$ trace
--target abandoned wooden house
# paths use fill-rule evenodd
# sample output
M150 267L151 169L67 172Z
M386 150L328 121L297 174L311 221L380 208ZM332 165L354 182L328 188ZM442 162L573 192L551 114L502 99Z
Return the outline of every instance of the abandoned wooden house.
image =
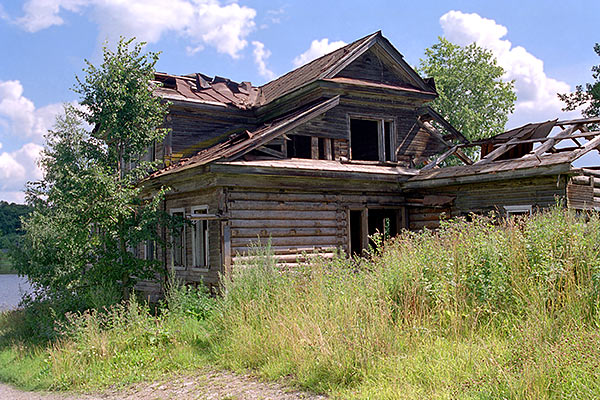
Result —
M165 252L147 245L145 257L157 257L186 281L216 284L221 273L228 274L235 262L244 262L252 242L269 240L279 263L291 265L315 253L327 257L341 250L347 254L358 253L368 245L369 236L378 230L395 234L401 229L436 228L440 217L495 210L509 214L527 212L554 204L558 196L571 207L586 209L600 206L600 170L573 168L572 162L600 145L600 135L585 128L592 120L554 121L530 125L472 144L427 105L438 96L433 80L420 77L381 33L376 32L300 67L260 87L202 74L179 76L157 73L155 78L162 86L155 93L171 103L167 124L171 131L162 145L157 145L151 157L164 160L165 166L150 177L145 185L148 196L163 185L170 187L163 210L192 220L192 224L168 235L171 245ZM481 146L482 159L474 163L461 150L469 146ZM440 168L442 161L452 155L466 165ZM570 140L576 147L560 148L559 142ZM554 128L564 130L551 135Z

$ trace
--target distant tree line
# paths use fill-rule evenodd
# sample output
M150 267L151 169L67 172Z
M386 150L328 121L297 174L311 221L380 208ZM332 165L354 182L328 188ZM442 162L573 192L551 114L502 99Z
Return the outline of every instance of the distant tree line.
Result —
M30 206L21 204L11 203L4 201L0 201L0 249L5 249L9 248L11 244L15 243L18 236L22 235L21 226L21 217L30 213L32 209Z

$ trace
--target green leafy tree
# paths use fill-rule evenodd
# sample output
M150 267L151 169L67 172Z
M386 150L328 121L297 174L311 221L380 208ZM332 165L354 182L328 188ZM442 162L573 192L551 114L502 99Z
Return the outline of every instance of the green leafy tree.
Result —
M147 240L161 242L156 228L162 222L159 207L163 191L148 200L141 200L140 179L156 166L155 162L141 160L143 155L154 142L162 139L167 131L161 127L168 107L152 94L155 63L159 56L155 53L142 54L142 45L121 39L115 52L104 48L104 61L98 68L88 62L85 78L77 80L75 91L81 95L81 107L66 107L64 116L57 119L56 127L46 135L47 144L40 160L45 174L42 180L29 185L26 194L27 200L33 207L32 216L24 221L25 241L17 255L17 269L47 294L62 297L91 298L102 292L119 293L126 298L136 280L153 276L159 268L159 262L137 258L131 251ZM86 123L94 128L90 131L85 128Z
M465 47L454 44L440 36L437 43L425 50L425 57L420 60L419 72L435 79L436 87L439 97L432 103L432 107L457 129L462 132L465 137L471 141L490 137L502 132L510 114L514 111L516 96L514 90L514 81L507 82L502 80L505 71L497 62L491 51L482 48L473 43ZM471 150L470 155L475 155L473 149L466 149Z
M585 107L582 111L582 115L587 118L600 117L600 64L591 68L592 73L592 77L595 81L592 83L587 83L584 85L577 85L575 92L564 94L558 94L558 97L567 104L563 109L563 111L573 111L585 105ZM600 43L596 43L594 47L595 53L600 57ZM594 129L600 129L600 124L594 124L596 125Z

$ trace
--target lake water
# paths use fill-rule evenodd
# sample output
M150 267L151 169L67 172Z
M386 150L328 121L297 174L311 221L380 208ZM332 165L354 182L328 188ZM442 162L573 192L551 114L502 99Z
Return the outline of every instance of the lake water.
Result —
M0 311L12 309L17 307L21 299L22 294L30 290L30 286L26 278L19 277L18 275L7 274L7 275L0 274Z

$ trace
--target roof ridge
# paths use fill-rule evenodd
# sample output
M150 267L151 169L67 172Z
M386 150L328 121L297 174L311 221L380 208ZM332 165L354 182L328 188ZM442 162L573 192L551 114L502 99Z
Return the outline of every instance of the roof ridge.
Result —
M272 80L263 84L258 88L262 89L263 87L273 83L280 79L293 73L300 69L317 62L330 55L341 50L348 48L362 41L374 36L381 34L381 29L375 32L365 36L334 50L324 54L319 57L299 66Z

